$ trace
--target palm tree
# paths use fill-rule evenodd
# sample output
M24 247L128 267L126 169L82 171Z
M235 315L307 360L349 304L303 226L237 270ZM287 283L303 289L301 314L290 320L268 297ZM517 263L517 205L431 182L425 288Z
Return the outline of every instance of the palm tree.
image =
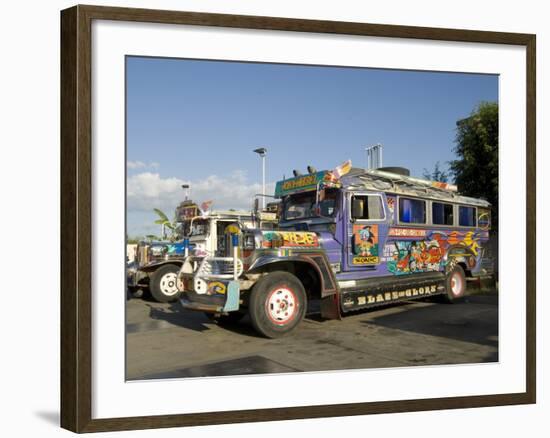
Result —
M170 229L170 234L167 236L170 241L177 240L177 234L176 229L177 225L176 218L171 221L169 220L167 215L162 211L160 209L154 208L155 213L160 217L153 223L161 225L162 229L162 236L164 237L166 228Z

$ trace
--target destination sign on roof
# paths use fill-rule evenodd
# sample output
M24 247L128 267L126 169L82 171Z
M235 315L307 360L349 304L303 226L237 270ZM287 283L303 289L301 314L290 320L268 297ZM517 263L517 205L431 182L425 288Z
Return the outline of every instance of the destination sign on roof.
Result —
M324 179L328 171L322 171L311 174L302 175L292 178L276 182L275 197L282 197L294 193L304 191L315 190L318 183Z
M177 215L178 219L182 221L193 218L193 217L197 216L198 212L198 208L196 204L192 204L188 205L180 205L177 209Z

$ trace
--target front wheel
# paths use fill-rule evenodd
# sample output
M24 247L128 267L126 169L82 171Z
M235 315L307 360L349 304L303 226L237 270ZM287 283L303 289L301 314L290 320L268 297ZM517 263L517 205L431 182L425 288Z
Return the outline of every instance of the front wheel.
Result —
M289 273L280 271L267 274L255 284L251 293L249 304L249 313L252 324L257 331L268 338L275 338L283 336L290 332L301 322L305 315L307 303L306 293L302 284L295 276Z
M177 287L177 276L179 271L179 267L173 264L168 264L160 267L152 274L150 281L150 292L154 299L159 302L171 302L177 300L179 297L180 293Z
M463 269L460 265L456 265L447 275L446 282L446 294L443 296L445 301L450 303L454 302L459 299L464 297L466 292L466 278L465 273Z

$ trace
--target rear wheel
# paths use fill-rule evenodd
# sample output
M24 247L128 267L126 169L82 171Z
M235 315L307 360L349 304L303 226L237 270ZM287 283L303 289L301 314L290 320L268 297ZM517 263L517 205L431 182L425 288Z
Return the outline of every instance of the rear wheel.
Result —
M162 266L155 271L151 277L150 284L150 292L154 299L159 302L171 302L176 300L180 297L180 293L177 287L177 275L179 271L179 266L168 264Z
M281 337L293 330L303 319L306 311L307 303L306 293L302 284L295 276L289 273L280 271L270 273L263 277L255 284L251 293L249 304L249 312L251 321L255 329L264 336L271 338Z
M447 274L446 283L446 294L444 295L445 301L450 303L454 302L459 299L464 297L466 292L466 278L465 273L463 269L460 265L455 265L453 269Z

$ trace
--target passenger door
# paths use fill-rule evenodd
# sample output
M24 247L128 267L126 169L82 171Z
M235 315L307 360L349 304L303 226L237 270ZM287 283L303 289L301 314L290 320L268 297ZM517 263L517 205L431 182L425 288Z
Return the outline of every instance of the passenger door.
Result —
M388 230L389 214L387 210L385 193L377 193L359 192L348 194L347 205L347 231L345 251L348 271L372 271L377 270L381 262Z

